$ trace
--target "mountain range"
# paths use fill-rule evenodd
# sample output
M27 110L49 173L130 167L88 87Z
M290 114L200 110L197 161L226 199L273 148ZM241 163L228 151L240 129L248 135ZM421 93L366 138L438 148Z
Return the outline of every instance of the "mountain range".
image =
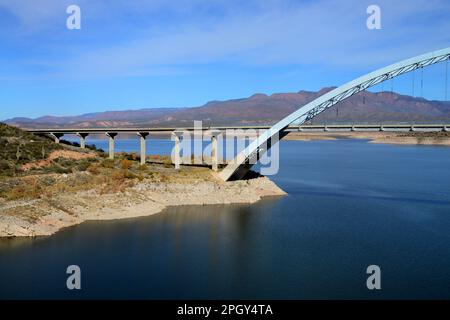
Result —
M334 88L325 88L317 92L301 91L295 93L255 94L247 98L219 101L211 101L202 106L186 108L148 108L136 110L110 111L85 114L77 116L45 116L33 119L27 118L14 118L3 121L8 124L23 128L98 127L155 127L192 126L194 120L202 120L205 126L248 125L270 125L309 102ZM320 114L312 120L310 124L369 123L437 123L450 122L450 101L433 101L390 92L373 93L365 91L343 101Z

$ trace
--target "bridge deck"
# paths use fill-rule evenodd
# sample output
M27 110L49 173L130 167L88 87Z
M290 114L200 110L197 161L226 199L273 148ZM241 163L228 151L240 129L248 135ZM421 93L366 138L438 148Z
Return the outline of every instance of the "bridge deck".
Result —
M272 126L266 125L264 126L228 126L206 127L199 128L193 127L157 127L151 128L147 127L137 128L63 128L27 129L31 133L40 133L44 134L57 133L66 134L89 133L106 133L110 132L117 133L157 132L170 132L188 130L186 131L202 130L204 131L213 129L216 130L251 130L249 129L260 130L268 129ZM289 125L286 130L291 131L378 131L402 130L433 131L437 131L450 129L450 124L366 124L368 125L360 124L353 125L353 124L336 125Z

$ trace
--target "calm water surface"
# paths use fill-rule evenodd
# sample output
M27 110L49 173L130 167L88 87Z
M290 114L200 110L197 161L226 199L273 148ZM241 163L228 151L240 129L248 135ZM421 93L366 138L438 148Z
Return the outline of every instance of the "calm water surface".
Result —
M160 214L142 218L103 222L88 222L62 231L53 236L36 239L0 240L0 298L324 298L450 298L450 147L377 145L355 140L310 142L281 141L281 171L271 178L289 194L285 197L266 199L254 205L200 206L171 208ZM366 289L366 267L372 264L380 265L382 273L382 291L373 292ZM66 290L66 267L72 264L80 265L82 272L82 291ZM165 140L153 141L148 146L150 153L169 153L172 142ZM137 141L120 141L116 149L130 151L138 147Z

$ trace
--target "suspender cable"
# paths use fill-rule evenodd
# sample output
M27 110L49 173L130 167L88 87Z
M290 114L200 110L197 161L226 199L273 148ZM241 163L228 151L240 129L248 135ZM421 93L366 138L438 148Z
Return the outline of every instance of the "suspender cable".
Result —
M413 70L412 75L412 97L416 96L415 95L415 70Z
M424 82L423 75L423 67L421 67L421 96L423 99L423 80Z
M447 97L448 83L448 59L446 60L445 71L445 101L447 101Z

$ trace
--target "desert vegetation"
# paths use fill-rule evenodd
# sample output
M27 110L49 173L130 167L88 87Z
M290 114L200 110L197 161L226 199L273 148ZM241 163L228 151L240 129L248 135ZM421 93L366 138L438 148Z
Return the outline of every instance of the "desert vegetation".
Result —
M79 160L59 158L53 161L46 167L36 170L30 170L27 174L23 173L14 177L0 177L0 198L7 200L32 199L50 199L60 193L74 193L94 189L101 194L121 192L141 181L158 182L192 183L194 181L206 181L211 180L212 176L209 168L193 167L187 167L177 171L169 164L170 157L160 157L163 163L150 163L141 166L138 160L129 160L134 156L126 153L117 154L116 159L112 160L99 157Z
M60 193L74 193L87 190L94 189L101 194L108 193L120 192L140 181L188 183L195 181L210 180L212 176L208 168L192 167L185 167L175 172L169 156L150 156L147 164L141 165L137 153L118 153L114 160L108 159L102 150L89 150L81 149L70 143L57 144L47 137L40 137L7 125L0 124L0 199L8 200L31 199L50 199Z
M61 144L56 144L48 137L35 135L14 127L0 123L0 178L5 177L16 177L33 174L46 173L67 173L86 170L92 162L97 161L93 158L98 157L104 157L104 151L95 149L95 146L90 146L86 149L81 149L77 147L76 143L71 143L63 140ZM61 157L51 157L59 152L66 152L69 151L82 155L91 153L96 156L88 157L72 157L73 159ZM46 166L33 166L33 163L38 163L49 159L52 158Z

